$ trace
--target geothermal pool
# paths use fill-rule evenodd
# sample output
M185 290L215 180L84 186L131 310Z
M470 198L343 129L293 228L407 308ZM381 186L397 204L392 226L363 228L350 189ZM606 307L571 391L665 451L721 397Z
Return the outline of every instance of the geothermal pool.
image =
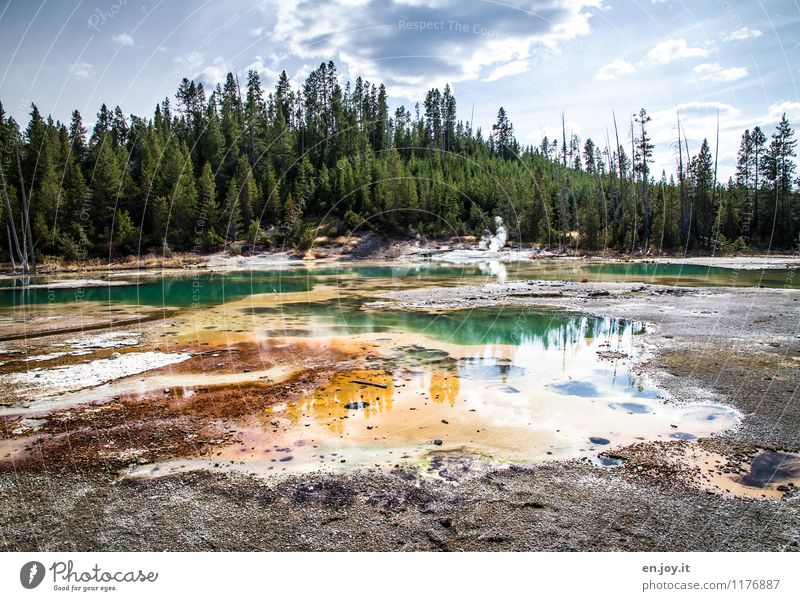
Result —
M214 272L195 270L160 275L113 273L106 282L73 282L43 278L4 281L0 292L0 379L5 391L0 413L16 434L0 440L0 461L19 461L40 439L64 435L47 427L114 402L145 408L167 402L155 425L166 428L170 418L190 412L203 416L190 425L199 433L224 431L197 453L183 449L133 463L127 473L146 476L197 469L234 470L257 475L425 463L447 451L489 462L524 462L584 458L601 465L615 465L613 449L640 441L690 441L736 427L741 418L734 409L702 399L666 399L663 391L641 375L635 366L647 355L646 324L544 308L526 307L401 311L366 307L387 292L416 288L464 285L512 279L627 281L688 285L779 285L783 270L743 271L689 265L582 263L457 262L453 261L327 265L314 268L290 265L254 271ZM148 456L147 442L131 440L126 457ZM238 399L235 413L220 400ZM45 337L40 324L54 324ZM15 323L15 336L2 336ZM116 319L128 325L113 328Z

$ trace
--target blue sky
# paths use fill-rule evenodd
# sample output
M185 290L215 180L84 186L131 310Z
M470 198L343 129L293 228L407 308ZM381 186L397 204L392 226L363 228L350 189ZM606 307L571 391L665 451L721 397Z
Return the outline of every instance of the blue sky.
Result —
M656 170L674 171L675 114L680 113L693 153L703 137L714 137L717 110L721 118L720 167L722 179L731 174L742 129L760 124L769 134L784 111L795 125L800 121L800 4L795 0L756 1L706 0L699 2L648 0L427 0L299 0L202 2L113 0L71 2L60 0L0 0L0 98L7 112L25 124L31 100L55 118L65 120L76 107L90 124L100 104L120 105L124 112L151 115L154 104L165 96L173 96L182 75L214 84L229 70L258 69L266 86L271 86L281 68L297 83L322 61L335 60L343 79L361 77L386 83L392 104L412 107L429 87L451 83L459 102L459 116L489 129L500 105L505 106L521 143L538 143L543 133L560 137L560 114L564 110L568 129L604 145L607 129L612 137L612 108L627 144L630 116L643 105L652 116L651 130L656 146Z

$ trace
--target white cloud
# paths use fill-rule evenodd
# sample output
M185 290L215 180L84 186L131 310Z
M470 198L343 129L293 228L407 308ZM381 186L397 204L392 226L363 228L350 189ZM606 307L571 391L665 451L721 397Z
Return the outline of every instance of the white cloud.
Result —
M780 101L770 105L766 114L759 118L759 122L754 124L758 124L768 126L775 126L780 120L785 113L788 120L792 123L800 122L800 102L794 101Z
M253 37L260 37L264 32L264 27L257 27L250 30L250 35Z
M174 62L189 70L194 70L200 67L204 61L203 55L197 51L191 51L188 55L175 57Z
M747 27L741 27L743 28L721 35L724 42L739 41L744 41L757 38L763 35L761 31L756 29L751 29Z
M493 81L518 74L530 69L530 62L539 52L558 53L563 43L589 33L593 9L603 8L603 0L550 0L534 3L535 7L522 0L509 0L502 2L460 2L456 0L388 0L380 3L361 0L266 0L259 6L266 21L272 24L268 34L271 39L299 62L311 64L334 58L345 76L351 79L359 75L371 81L384 81L392 96L420 99L429 87L479 80Z
M709 50L705 48L695 47L690 47L684 38L665 40L659 43L648 52L647 57L651 60L659 64L664 65L678 60L699 57L705 57L709 54Z
M489 75L483 80L486 82L492 82L502 78L515 75L526 72L528 69L528 60L518 60L503 64L493 69Z
M95 69L93 65L89 63L85 62L81 62L73 65L69 73L76 78L84 80L89 79L93 77L95 73Z
M294 83L297 86L306 79L311 72L315 68L308 64L302 64L290 77L290 81Z
M736 67L724 69L716 62L714 63L708 63L695 66L692 70L702 80L707 80L725 82L735 81L743 78L748 75L748 70L744 67Z
M224 58L220 56L214 59L213 63L204 67L195 76L205 83L209 83L214 85L224 82L228 72L232 70L227 63Z
M116 35L112 36L112 40L122 46L134 46L134 39L130 35L126 33Z
M278 65L279 57L273 53L270 63L268 65L261 56L256 56L253 62L245 68L245 72L252 70L257 72L262 77L262 83L270 83L276 80L280 74L279 63Z
M617 76L632 73L636 70L633 65L620 57L612 62L601 67L598 71L596 77L597 80L614 80Z

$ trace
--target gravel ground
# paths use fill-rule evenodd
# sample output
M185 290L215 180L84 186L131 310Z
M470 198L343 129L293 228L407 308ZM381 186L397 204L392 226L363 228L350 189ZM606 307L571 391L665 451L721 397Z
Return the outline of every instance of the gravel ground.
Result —
M664 468L659 452L645 449L618 468L608 469L577 461L517 467L481 465L476 458L454 453L432 455L429 467L386 472L364 471L346 474L293 476L279 481L199 472L142 480L122 478L116 471L70 465L69 459L45 472L0 472L0 544L4 550L645 550L649 551L722 550L800 550L800 498L795 494L778 501L743 500L699 490ZM473 307L511 304L554 306L648 322L652 353L641 369L680 402L708 394L743 411L742 427L711 441L717 451L733 454L755 447L797 452L800 448L800 409L795 390L800 378L800 291L775 289L683 288L621 284L518 282L505 284L396 293L371 307L377 310L399 310L423 307Z

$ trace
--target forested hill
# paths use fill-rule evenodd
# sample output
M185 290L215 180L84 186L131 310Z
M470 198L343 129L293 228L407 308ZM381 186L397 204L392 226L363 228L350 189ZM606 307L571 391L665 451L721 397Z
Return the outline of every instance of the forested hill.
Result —
M308 245L316 235L370 228L389 234L417 232L431 237L481 233L497 214L508 223L511 241L592 249L607 247L630 251L719 250L726 248L787 248L797 246L800 202L795 175L794 133L784 116L773 132L743 131L735 180L717 183L714 141L693 149L676 134L674 173L651 173L653 147L647 132L650 120L644 109L601 144L564 133L561 139L543 139L537 147L521 147L503 107L490 133L457 119L456 100L449 87L429 91L422 105L389 111L385 86L362 81L340 85L333 62L314 70L300 87L294 87L283 72L273 90L264 89L257 73L249 72L243 83L232 74L212 91L184 78L173 100L165 99L147 119L100 106L92 132L87 132L79 112L74 111L68 124L44 117L34 105L24 129L0 109L0 146L2 189L0 232L4 257L25 269L49 254L73 259L157 250L211 250L245 240L267 245Z

